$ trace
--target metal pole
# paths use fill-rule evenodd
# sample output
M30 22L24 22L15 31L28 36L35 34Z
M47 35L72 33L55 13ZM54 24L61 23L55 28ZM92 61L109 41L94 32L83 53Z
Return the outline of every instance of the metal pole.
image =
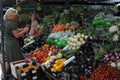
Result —
M2 47L2 62L3 60L2 64L3 62L2 67L4 78L4 80L6 80L6 76L5 78L6 72L5 74L6 71L5 66L6 68L5 63L5 55L4 42L4 31L5 29L3 25L3 0L0 0L0 22L1 34Z

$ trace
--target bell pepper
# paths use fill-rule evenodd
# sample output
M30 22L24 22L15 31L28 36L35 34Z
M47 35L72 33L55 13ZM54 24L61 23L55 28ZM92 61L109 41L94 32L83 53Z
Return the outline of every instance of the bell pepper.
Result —
M95 25L100 25L104 23L104 20L100 18L98 19L93 20L92 25L97 26Z
M56 44L60 41L59 38L55 38L54 40L54 44Z
M64 59L59 59L55 61L55 64L59 64L67 60L65 59L67 58L62 58Z
M47 44L51 44L52 43L51 38L47 38L46 42Z
M57 70L55 68L51 68L51 72L56 72Z
M109 27L113 25L109 22L104 22L104 24L103 24L105 27Z
M54 66L53 64L53 68L51 68L51 72L57 72L58 70L58 72L62 71L62 67L64 66L63 62L66 61L66 58L62 58L64 59L60 59L56 60Z
M60 64L55 66L55 69L58 71L62 69L64 65L65 64L61 63Z

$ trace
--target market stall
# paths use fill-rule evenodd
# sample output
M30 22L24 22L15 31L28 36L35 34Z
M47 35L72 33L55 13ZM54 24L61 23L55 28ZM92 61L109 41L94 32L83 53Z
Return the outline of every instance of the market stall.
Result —
M36 27L40 30L38 34L29 37L25 39L25 44L22 49L22 53L25 58L24 60L13 62L11 63L11 67L13 76L17 78L19 80L51 80L104 80L120 80L120 44L120 18L113 13L114 9L114 4L116 3L111 3L105 2L107 3L98 2L101 4L105 4L103 5L98 5L95 2L93 6L93 2L89 2L85 3L88 5L75 5L69 6L69 4L72 4L72 1L68 2L64 2L67 6L62 12L52 11L54 12L50 15L46 15L42 20L42 22ZM119 7L117 5L116 9ZM90 5L87 4L92 4ZM107 6L105 5L108 4Z

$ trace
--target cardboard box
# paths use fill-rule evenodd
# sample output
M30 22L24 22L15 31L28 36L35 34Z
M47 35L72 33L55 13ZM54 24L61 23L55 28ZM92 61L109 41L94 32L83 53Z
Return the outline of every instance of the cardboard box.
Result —
M25 64L31 63L32 61L28 59L26 59L22 60L13 62L10 63L11 68L11 72L13 76L17 79L17 73L16 70L17 72L16 68L17 66L21 67Z

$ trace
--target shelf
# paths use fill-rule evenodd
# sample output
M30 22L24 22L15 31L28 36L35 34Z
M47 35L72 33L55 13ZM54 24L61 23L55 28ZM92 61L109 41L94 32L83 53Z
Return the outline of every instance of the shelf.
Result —
M53 1L41 1L40 3L44 5L65 5L66 3L69 4L81 4L94 5L115 5L115 4L120 2L120 1L106 0L101 0L95 1L97 0L92 0L86 1L88 0L71 0L65 1L67 0L63 1L59 1L55 0Z

